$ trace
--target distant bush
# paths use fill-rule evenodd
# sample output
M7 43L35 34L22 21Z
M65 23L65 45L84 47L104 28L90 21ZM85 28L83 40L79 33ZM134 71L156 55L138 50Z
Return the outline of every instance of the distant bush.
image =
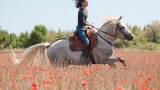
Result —
M160 50L160 44L155 43L151 42L135 42L131 41L131 42L126 41L124 42L120 41L122 42L118 41L120 42L115 42L114 45L116 48L123 48L121 49L128 48L133 49L146 50Z
M158 50L160 48L158 48L160 45L155 43L151 43L147 42L148 43L140 43L135 46L135 48L143 50ZM132 46L132 48L133 48L133 47Z

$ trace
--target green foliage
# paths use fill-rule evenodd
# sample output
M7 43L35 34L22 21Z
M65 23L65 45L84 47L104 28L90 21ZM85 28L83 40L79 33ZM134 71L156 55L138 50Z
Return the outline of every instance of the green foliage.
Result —
M71 31L67 30L69 31L63 31L60 29L59 28L57 35L56 34L56 39L64 38L68 38L69 36L73 35L73 30Z
M30 46L35 44L42 43L47 41L47 30L45 26L41 25L37 25L37 27L36 25L34 29L31 33L31 35L29 39L29 44L28 45Z
M48 42L52 42L56 40L57 33L53 30L48 30L47 39Z
M64 35L63 31L59 28L58 32L56 36L56 38L59 38L57 39L64 37Z
M18 36L17 38L16 34L12 33L10 35L10 44L12 47L13 48L17 48L18 46Z
M0 49L6 48L9 44L10 40L8 32L5 30L0 30Z
M21 33L18 40L18 44L19 48L27 48L25 47L30 46L28 45L29 41L28 43L30 36L28 32L24 32L26 33Z
M158 21L153 21L145 27L145 29L147 41L156 43L160 43L160 22Z
M121 42L123 41L116 41L114 44L115 48L128 48L133 49L146 50L160 50L160 44L158 44L150 42L142 42L144 43L140 42L128 41Z
M122 41L118 39L119 40L116 40L115 44L114 42L114 47L119 48L125 48L125 45L123 41L122 43Z
M56 32L53 30L49 30L47 36L47 41L49 42L53 42L57 40L57 39L66 38L67 38L73 35L73 30L61 31L63 30L59 29L58 32Z
M160 44L158 44L150 42L145 42L147 43L139 43L130 47L130 48L144 50L160 50L159 46L160 48Z

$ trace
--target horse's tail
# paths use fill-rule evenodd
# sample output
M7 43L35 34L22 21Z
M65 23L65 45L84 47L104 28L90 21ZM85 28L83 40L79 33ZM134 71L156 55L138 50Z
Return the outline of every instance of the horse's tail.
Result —
M42 62L44 62L46 60L46 56L45 52L47 48L48 45L51 45L48 43L42 43L38 44L31 46L25 51L19 61L18 58L17 60L16 53L15 55L12 50L12 54L12 58L15 64L22 65L23 64L24 65L28 63L29 62L33 61L37 53L38 53Z

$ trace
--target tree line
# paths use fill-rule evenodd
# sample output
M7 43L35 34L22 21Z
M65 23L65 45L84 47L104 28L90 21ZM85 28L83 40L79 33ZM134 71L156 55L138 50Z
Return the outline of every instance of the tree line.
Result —
M46 42L50 42L49 43L56 41L57 39L64 38L64 37L67 38L74 34L72 34L74 30L61 30L60 27L58 31L57 29L57 33L55 30L49 30L43 25L36 25L32 31L30 32L32 33L26 32L21 32L19 36L18 36L14 33L9 34L7 31L8 30L4 30L0 29L0 49L3 49L10 48L10 44L12 47L13 48L26 48L35 44ZM133 41L125 41L123 42L119 39L118 38L114 44L114 46L117 48L128 48L145 49L154 50L158 49L159 46L160 48L160 21L156 20L155 21L151 21L149 24L144 26L142 30L138 25L130 26L132 25L127 25L130 30L131 30L135 37Z
M18 36L14 33L9 34L7 30L1 30L0 28L0 47L1 51L3 49L10 48L10 44L12 47L13 48L26 48L33 45L40 43L46 42L50 42L50 43L55 41L55 40L63 37L67 37L71 36L71 35L73 31L74 30L62 31L60 28L57 33L55 30L47 30L47 28L43 25L36 25L32 31L30 32L32 33L26 32L28 31L24 32L21 32L19 36Z

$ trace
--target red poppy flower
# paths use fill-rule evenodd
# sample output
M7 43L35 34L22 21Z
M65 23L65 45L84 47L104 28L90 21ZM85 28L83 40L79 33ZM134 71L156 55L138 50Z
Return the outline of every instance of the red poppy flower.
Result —
M88 84L88 80L83 81L81 82L82 84L82 86L86 86Z

